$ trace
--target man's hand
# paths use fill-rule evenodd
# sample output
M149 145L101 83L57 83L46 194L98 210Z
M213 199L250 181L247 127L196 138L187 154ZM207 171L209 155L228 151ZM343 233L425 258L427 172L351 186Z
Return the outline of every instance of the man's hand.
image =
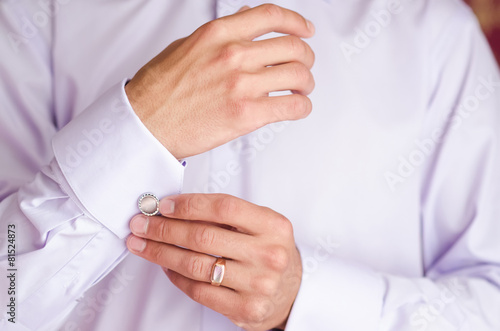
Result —
M144 124L163 145L178 159L202 153L273 122L302 119L307 116L313 107L306 96L314 89L314 80L310 71L314 61L314 52L301 38L311 37L314 33L314 26L299 14L275 5L266 4L209 22L201 27L188 37L174 42L141 69L126 86L126 92L133 108ZM273 31L288 34L286 36L260 41L252 41L257 37ZM273 97L267 96L270 92L292 90L292 95Z
M236 324L248 330L267 330L273 328L284 328L301 283L302 267L300 255L295 245L292 225L288 219L268 208L255 205L235 197L221 194L185 194L163 199L160 203L160 211L164 216L146 217L138 214L131 222L132 235L127 240L128 247L135 254L163 267L172 283L194 300L226 316ZM217 258L210 255L223 256L226 260L226 272L220 288L210 284L211 270Z

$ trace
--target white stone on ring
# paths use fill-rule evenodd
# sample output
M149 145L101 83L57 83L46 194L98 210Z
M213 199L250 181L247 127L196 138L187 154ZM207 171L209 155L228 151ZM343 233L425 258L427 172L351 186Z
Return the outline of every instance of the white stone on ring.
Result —
M139 197L138 201L138 205L139 209L144 215L149 216L155 216L160 214L159 209L159 200L154 194L150 193L145 193Z
M217 259L213 266L212 265L211 280L210 278L211 285L218 286L220 286L223 280L225 274L226 268L226 260L223 258L217 258Z

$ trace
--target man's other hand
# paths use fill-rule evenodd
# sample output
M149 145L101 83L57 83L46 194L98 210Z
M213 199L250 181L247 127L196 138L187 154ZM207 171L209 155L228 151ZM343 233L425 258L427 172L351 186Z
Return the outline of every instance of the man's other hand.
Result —
M297 13L272 4L266 4L250 9L244 8L233 15L217 19L202 26L188 37L174 42L142 68L124 88L135 112L149 130L176 158L180 159L205 152L270 123L304 118L311 112L312 104L307 95L314 89L314 80L310 70L314 62L314 52L302 39L314 36L314 25ZM266 40L254 41L254 39L270 32L279 32L287 35ZM270 92L292 90L292 95L269 97Z

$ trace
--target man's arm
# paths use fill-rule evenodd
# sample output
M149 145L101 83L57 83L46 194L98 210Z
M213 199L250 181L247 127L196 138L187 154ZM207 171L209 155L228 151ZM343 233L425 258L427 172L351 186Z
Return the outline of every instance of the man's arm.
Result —
M296 36L278 38L271 42L258 42L242 51L239 43L250 42L252 37L273 30L307 36L313 33L306 21L297 14L268 6L258 11L249 11L246 34L230 40L222 32L238 31L239 21L226 17L223 23L209 24L188 38L171 46L128 83L126 95L123 82L117 84L59 131L52 110L51 42L50 23L45 32L30 39L21 39L21 54L2 52L0 103L4 106L1 113L1 153L10 156L0 170L2 201L0 205L2 264L7 266L7 224L16 224L17 282L22 285L16 294L18 313L15 327L48 328L72 309L81 295L110 271L126 254L124 239L128 234L128 220L137 211L136 202L139 195L148 191L163 196L179 193L182 185L183 167L176 159L203 152L272 121L301 118L310 111L311 106L304 94L313 87L309 69L313 61L312 51ZM238 69L227 65L235 54L245 55L263 48L275 48L273 62L253 63L260 73L246 72L246 77L259 78L261 85L242 77ZM3 32L23 36L23 17L30 6L16 1L2 6L0 26ZM267 98L268 90L293 89L299 93L279 100ZM27 73L35 85L23 84L19 72ZM220 63L218 74L206 71L214 65L213 61ZM266 66L277 63L284 65L276 70L265 70ZM8 321L9 315L4 315L0 325L15 326ZM3 49L12 50L8 40L1 39ZM206 81L213 73L219 81ZM282 20L273 20L273 15L283 15ZM185 51L190 49L195 51L188 57ZM273 75L280 75L275 85ZM134 111L129 103L129 96L134 106Z
M47 328L71 309L82 294L110 271L126 254L124 239L128 234L128 220L137 210L136 203L139 195L152 189L157 195L179 193L182 185L183 166L165 149L143 125L130 106L124 90L124 82L119 82L60 131L56 124L52 91L53 81L50 56L51 42L51 24L26 38L26 19L32 16L38 4L20 1L2 4L0 8L0 106L0 200L0 262L2 270L15 269L15 286L11 295L6 295L11 281L4 276L0 280L2 312L0 329L15 327L33 329ZM8 244L15 248L15 260L7 258ZM11 297L15 298L15 315L7 306ZM143 173L140 177L136 176L138 166Z

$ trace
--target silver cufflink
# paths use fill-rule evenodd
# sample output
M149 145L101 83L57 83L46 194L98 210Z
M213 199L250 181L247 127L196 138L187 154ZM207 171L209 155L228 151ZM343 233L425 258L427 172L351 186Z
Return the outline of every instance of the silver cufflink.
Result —
M138 202L138 207L141 212L142 213L147 216L153 216L160 215L159 206L159 200L154 194L150 193L145 193L139 197Z

